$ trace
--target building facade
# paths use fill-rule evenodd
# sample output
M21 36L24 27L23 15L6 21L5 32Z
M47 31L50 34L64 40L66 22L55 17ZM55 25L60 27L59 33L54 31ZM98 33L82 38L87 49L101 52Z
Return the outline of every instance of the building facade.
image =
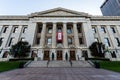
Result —
M88 15L87 13L79 12L67 9L61 8L56 8L52 9L40 12L36 12L25 16L0 16L0 39L2 42L0 46L1 51L0 55L1 59L6 58L10 58L11 56L7 54L7 52L11 46L12 45L13 45L19 41L27 41L31 44L32 48L31 52L28 57L37 57L37 59L42 60L84 60L85 56L91 58L92 56L90 50L89 52L89 47L92 43L96 41L103 42L106 46L109 49L110 53L105 55L106 58L110 58L112 60L120 60L120 53L119 49L120 49L119 43L120 37L120 17L115 17L111 16L111 17L100 16L96 16Z
M102 14L105 16L120 16L120 0L105 0L105 1L100 8L101 8Z

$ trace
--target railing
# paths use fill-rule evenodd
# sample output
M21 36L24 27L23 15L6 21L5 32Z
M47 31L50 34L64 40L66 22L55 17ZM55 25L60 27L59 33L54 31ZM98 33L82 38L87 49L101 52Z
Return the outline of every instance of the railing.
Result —
M32 61L33 60L29 60L28 62L24 64L24 68L28 66Z
M93 67L95 67L94 63L92 61L88 60L88 63Z

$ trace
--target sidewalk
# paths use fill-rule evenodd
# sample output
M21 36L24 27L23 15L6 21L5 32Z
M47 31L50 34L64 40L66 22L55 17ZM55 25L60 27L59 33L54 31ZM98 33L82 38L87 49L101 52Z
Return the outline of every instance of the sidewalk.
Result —
M21 69L18 69L14 70L1 73L0 74L0 80L120 80L120 73L113 72L106 70L101 69L89 68L25 68Z

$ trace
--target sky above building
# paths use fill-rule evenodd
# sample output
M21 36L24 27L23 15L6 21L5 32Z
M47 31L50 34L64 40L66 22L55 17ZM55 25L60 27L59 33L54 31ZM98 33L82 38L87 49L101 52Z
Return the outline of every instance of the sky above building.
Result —
M103 3L106 0L1 0L0 3L0 15L26 15L31 13L38 12L46 10L51 9L58 7L66 8L69 9L81 12L83 12L93 15L102 15L100 8L100 7Z

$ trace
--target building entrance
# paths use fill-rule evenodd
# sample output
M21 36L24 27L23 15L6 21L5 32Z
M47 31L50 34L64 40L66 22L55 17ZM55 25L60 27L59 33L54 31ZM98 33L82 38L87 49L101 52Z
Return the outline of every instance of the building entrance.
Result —
M70 51L70 60L76 60L75 51Z
M58 51L57 52L57 60L62 60L62 51L60 50Z
M49 51L44 51L44 60L50 60L49 55Z

